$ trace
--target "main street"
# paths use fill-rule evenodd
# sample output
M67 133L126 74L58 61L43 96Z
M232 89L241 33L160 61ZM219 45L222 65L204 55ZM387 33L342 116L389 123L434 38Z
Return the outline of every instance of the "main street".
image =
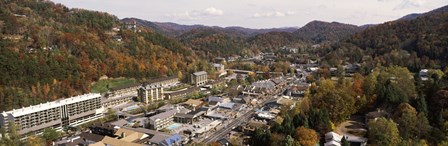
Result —
M243 115L235 119L233 119L233 121L224 127L216 131L209 136L202 140L203 143L208 143L212 142L217 141L222 138L225 137L226 134L230 133L231 130L238 126L242 123L247 121L254 116L256 110L254 109L251 110L247 112ZM261 107L265 105L267 103L275 100L277 98L271 98L264 101L264 102L260 104L261 106Z

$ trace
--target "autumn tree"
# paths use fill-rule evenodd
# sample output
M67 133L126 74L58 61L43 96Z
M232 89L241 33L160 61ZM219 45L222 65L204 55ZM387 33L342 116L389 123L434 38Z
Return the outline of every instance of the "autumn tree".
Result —
M296 140L303 146L314 146L318 143L319 139L319 138L318 134L314 130L303 127L300 127L296 129L295 136L295 140Z
M430 126L426 117L422 116L417 117L417 111L410 105L406 103L403 103L399 105L394 113L393 117L394 121L398 124L398 128L400 132L400 136L404 139L411 139L419 138L419 136L424 135L429 131ZM418 119L421 118L423 119Z
M320 81L320 86L316 94L312 96L311 101L313 107L322 109L326 109L330 114L331 119L337 122L341 122L342 121L353 113L357 111L352 109L355 105L355 101L353 97L347 91L343 90L346 87L336 87L336 85L331 80L327 79Z

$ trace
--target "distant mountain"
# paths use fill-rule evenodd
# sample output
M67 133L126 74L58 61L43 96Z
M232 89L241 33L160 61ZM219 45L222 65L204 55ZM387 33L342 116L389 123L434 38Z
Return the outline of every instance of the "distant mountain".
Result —
M307 24L303 27L294 32L293 31L294 37L295 36L305 41L316 44L324 42L332 42L337 41L343 38L349 37L349 36L354 34L363 30L364 29L355 25L339 23L340 22L334 22L328 23L330 22L316 21L312 21Z
M125 18L120 21L125 22L132 22L134 21L140 26L151 29L161 34L166 35L171 37L175 37L180 35L184 33L193 29L200 28L205 28L208 26L198 25L181 25L174 23L165 23L153 22L139 19L135 18Z
M293 27L276 28L262 29L254 29L241 27L237 26L225 27L212 26L196 25L184 25L168 22L153 22L139 19L135 18L125 18L120 21L127 22L129 22L133 21L137 22L138 25L141 26L152 29L157 32L166 35L173 37L177 37L185 33L194 29L205 28L214 29L225 32L230 33L234 33L236 32L241 34L245 36L253 36L259 34L271 32L293 32L297 30L299 28Z
M438 8L433 10L425 13L415 13L409 14L397 20L412 20L422 16L425 16L437 14L448 12L448 5L440 8Z

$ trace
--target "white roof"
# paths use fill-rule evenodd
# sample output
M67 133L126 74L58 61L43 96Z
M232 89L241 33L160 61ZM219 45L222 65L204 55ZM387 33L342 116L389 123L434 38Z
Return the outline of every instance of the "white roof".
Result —
M202 75L207 75L207 72L203 71L201 71L193 73L193 75L197 76Z
M323 145L326 146L340 146L342 145L338 142L332 140L332 141L327 142Z
M86 94L73 97L64 99L58 100L52 102L42 103L40 104L27 107L24 107L20 109L14 109L10 111L4 112L1 114L5 117L9 114L13 115L15 117L37 112L46 110L59 107L63 105L66 105L82 101L97 98L101 98L101 95L97 93L89 93L91 94Z
M338 134L334 132L329 132L325 134L325 138L326 140L329 139L336 141L341 141L343 137L343 136Z

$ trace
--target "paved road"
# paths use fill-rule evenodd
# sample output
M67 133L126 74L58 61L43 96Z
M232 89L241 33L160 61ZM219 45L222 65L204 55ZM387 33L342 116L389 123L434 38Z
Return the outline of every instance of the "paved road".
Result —
M216 131L202 141L202 142L207 143L216 141L222 138L227 134L235 127L239 126L242 122L249 120L249 118L251 118L255 112L255 110L249 110L251 111L247 112L243 115L235 119L230 123L223 128L220 129Z
M254 109L251 110L247 112L243 115L235 119L228 124L224 127L216 131L209 136L202 140L203 143L208 143L216 141L224 137L225 137L226 134L230 133L230 132L233 128L238 126L242 123L246 121L247 121L254 116L256 110ZM271 101L275 100L275 98L265 100L262 104L259 104L263 106L267 103Z

